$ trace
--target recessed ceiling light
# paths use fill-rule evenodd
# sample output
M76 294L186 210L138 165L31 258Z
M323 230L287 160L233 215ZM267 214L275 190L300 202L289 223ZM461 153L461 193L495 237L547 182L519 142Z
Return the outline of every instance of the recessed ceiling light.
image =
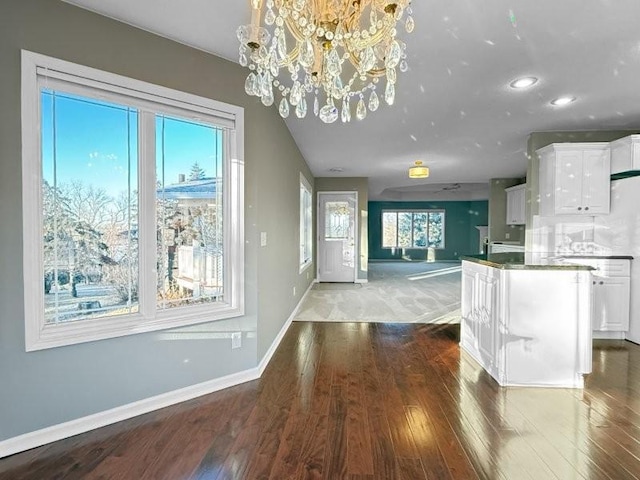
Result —
M531 76L529 77L525 77L519 78L515 80L510 83L510 86L515 89L523 89L531 86L538 82L538 78Z
M550 102L552 106L564 106L575 101L577 97L569 96L563 96L555 99Z

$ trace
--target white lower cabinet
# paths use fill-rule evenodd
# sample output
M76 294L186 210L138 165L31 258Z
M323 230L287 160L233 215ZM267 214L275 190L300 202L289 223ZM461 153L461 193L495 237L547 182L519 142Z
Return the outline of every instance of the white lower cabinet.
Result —
M578 264L591 266L595 269L592 272L593 299L592 303L593 311L592 317L593 321L592 327L595 332L626 332L629 328L631 287L630 282L630 260L620 259L573 258L567 261Z
M597 331L627 331L629 327L630 289L630 277L594 277L593 284L593 292L594 297L593 304L593 329Z

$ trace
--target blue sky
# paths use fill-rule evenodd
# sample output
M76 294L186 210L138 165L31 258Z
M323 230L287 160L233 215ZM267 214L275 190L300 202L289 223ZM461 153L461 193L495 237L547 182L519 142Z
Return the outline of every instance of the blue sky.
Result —
M50 90L42 90L42 143L44 179L53 185L53 154L54 122L57 154L56 159L57 180L59 184L77 180L103 189L113 197L126 190L130 157L132 190L137 188L137 111L120 105L57 92L55 99L55 116L53 96ZM215 157L220 158L222 151L221 134L217 129L187 121L164 117L164 172L166 184L177 183L179 174L183 173L188 177L192 165L197 161L208 177L221 173L215 171ZM161 159L162 145L162 117L156 117L156 158ZM158 169L161 176L161 167L157 161Z

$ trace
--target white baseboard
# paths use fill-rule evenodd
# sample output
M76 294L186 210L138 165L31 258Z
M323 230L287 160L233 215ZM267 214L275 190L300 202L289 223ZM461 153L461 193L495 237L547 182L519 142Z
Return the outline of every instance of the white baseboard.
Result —
M354 282L354 283L359 284L364 284L368 283L368 279L356 279Z
M626 332L622 331L598 331L594 330L592 333L592 339L609 339L624 340Z
M253 368L212 380L193 385L107 410L11 438L0 442L0 458L4 457L89 431L188 400L249 381L259 378L258 368Z
M67 438L137 416L243 383L260 378L301 306L313 285L313 281L286 321L264 356L256 367L222 377L151 397L73 420L17 436L0 442L0 458L41 446L56 441Z
M269 348L259 363L257 368L260 376L261 376L283 338L285 334L299 310L303 302L308 295L313 286L316 282L314 279L306 290L277 335Z

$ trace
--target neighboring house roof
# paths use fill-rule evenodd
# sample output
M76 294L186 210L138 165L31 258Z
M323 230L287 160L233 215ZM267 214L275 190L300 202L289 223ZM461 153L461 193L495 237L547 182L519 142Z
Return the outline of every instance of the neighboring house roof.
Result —
M195 180L182 182L165 186L165 187L157 190L158 197L166 199L184 200L185 199L205 199L214 198L216 195L218 182L222 182L220 178L209 177L201 180Z

